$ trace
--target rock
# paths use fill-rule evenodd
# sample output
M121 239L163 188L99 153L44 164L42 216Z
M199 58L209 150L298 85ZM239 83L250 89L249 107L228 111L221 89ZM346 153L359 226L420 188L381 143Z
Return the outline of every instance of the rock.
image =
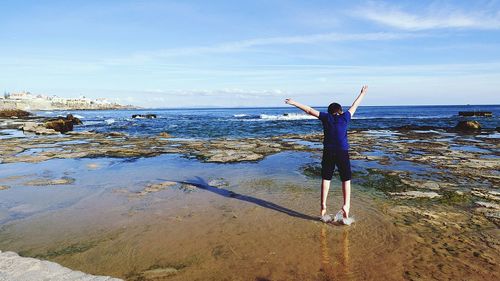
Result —
M184 191L185 192L190 193L196 190L197 188L197 187L191 184L185 183L183 183L180 188L180 190Z
M156 114L144 114L146 115L140 114L136 114L132 115L132 118L137 119L153 119L157 118Z
M113 137L125 137L129 136L125 133L119 132L110 132L105 134L108 136Z
M140 196L146 195L150 193L161 191L167 187L169 187L177 185L177 183L175 182L170 181L166 181L161 183L151 184L147 185L144 190L138 193L138 195L142 195Z
M431 181L426 181L428 182L424 182L421 186L422 188L427 189L434 190L438 190L440 189L440 185L438 183Z
M389 194L393 196L397 196L397 197L405 199L424 198L428 198L432 199L433 198L440 197L442 196L435 192L410 191L405 191L407 192L390 192Z
M229 185L228 181L227 181L223 178L216 178L218 179L213 179L208 182L208 185L214 187L221 188L228 187Z
M17 109L7 109L3 110L0 110L0 118L22 118L27 117L31 115L29 112Z
M478 201L474 203L477 204L479 206L490 209L500 210L500 205L495 203L481 201Z
M57 119L59 120L48 121L45 123L45 127L49 129L52 129L58 132L64 133L73 130L73 125L72 121L63 119Z
M484 214L487 219L489 219L498 225L500 225L500 211L495 211L491 212L488 211L484 212Z
M35 132L37 128L40 125L34 122L27 122L23 124L22 129L23 131L28 132Z
M460 122L456 125L455 129L465 131L469 131L480 130L481 128L481 126L479 122L475 121L458 121Z
M8 186L0 185L0 190L5 190L11 188Z
M399 205L390 209L391 212L402 214L413 213L423 217L427 219L437 219L440 217L439 214L433 211L427 209L423 209L411 206Z
M73 125L82 125L83 123L79 118L75 117L71 114L69 114L66 116L66 120L71 121Z
M81 120L75 117L71 114L69 114L65 117L60 116L56 119L51 119L46 122L45 123L45 127L49 129L52 129L58 132L65 133L73 130L73 126L75 125L79 125L83 124Z
M423 181L410 178L406 179L407 178L401 178L401 182L405 184L414 188L420 189L439 190L441 185L436 182L428 180L429 181Z
M0 280L16 280L31 281L46 280L57 281L68 280L91 281L120 281L121 279L105 276L99 276L87 274L79 271L74 271L68 268L62 266L56 263L32 258L22 257L13 252L0 252Z
M34 133L38 135L49 135L58 134L60 133L52 129L47 128L41 124L34 122L25 122L22 126L23 133L24 132L30 132Z
M495 203L480 201L475 202L475 204L479 206L475 209L475 212L482 214L488 219L493 222L499 226L500 226L500 205Z
M172 136L166 132L163 132L159 134L160 137L167 138L171 138Z
M490 200L495 201L500 201L500 192L495 191L491 191L477 188L473 188L471 192L471 194L477 197L481 197L481 198Z
M363 155L364 159L370 161L377 161L382 164L389 164L390 162L390 158L386 156L379 156L367 155Z
M198 157L202 159L207 162L226 163L238 162L245 161L255 161L263 159L265 155L255 153L251 151L244 151L229 149L216 149L212 150L207 150L209 151L204 150L198 152Z
M151 280L162 279L176 274L180 271L179 270L175 268L158 268L156 269L149 270L142 272L141 276L142 275L147 280Z
M56 179L38 179L29 181L24 183L25 185L34 186L39 186L58 185L68 185L74 183L75 179L67 177L62 177L64 178Z

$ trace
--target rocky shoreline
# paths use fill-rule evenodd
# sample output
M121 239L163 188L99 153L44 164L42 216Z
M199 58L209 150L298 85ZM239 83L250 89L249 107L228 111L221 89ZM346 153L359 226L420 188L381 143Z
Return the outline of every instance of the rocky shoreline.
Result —
M402 128L395 130L355 130L350 132L351 154L355 182L377 198L381 198L381 208L405 234L415 239L422 248L428 250L428 258L438 264L448 261L453 264L463 264L461 260L468 260L494 270L500 246L496 239L500 223L500 143L494 130L485 130L466 133L453 129ZM164 154L175 154L205 162L222 164L259 161L271 155L288 151L309 153L318 160L301 168L304 175L320 179L321 134L298 135L285 135L263 138L189 140L174 138L166 132L153 136L134 136L117 132L101 133L86 131L69 131L64 134L44 135L29 134L17 135L20 125L32 120L0 120L0 121L11 124L9 128L18 130L0 135L0 164L15 163L38 163L54 159L99 158L138 158L158 156ZM168 188L177 188L187 192L193 190L192 186L166 181L145 184L138 192L118 192L130 197L145 197ZM72 185L73 179L62 178L31 180L22 184L26 186L61 185ZM420 279L425 266L416 260L413 268L405 273L407 279ZM0 193L10 188L7 180L1 182ZM224 184L210 183L218 188L224 188Z
M424 198L446 200L444 199L479 202L481 200L497 204L500 197L497 189L500 184L500 164L498 160L500 156L500 146L497 138L490 138L485 135L465 135L435 130L401 130L397 131L352 131L349 136L351 144L351 159L371 163L364 168L356 171L363 183L383 192L390 197L404 200ZM13 163L22 162L35 163L52 159L89 158L109 157L126 158L151 157L168 153L179 154L205 162L218 163L229 163L261 160L267 156L284 151L306 151L320 155L322 135L318 134L304 135L287 135L264 138L188 140L172 138L167 132L154 136L130 136L119 132L105 134L86 131L82 132L70 132L53 136L4 137L0 145L0 163ZM488 205L488 208L476 204L477 210L498 224L500 220L500 210L497 205ZM305 171L319 176L319 164L311 167L305 167Z

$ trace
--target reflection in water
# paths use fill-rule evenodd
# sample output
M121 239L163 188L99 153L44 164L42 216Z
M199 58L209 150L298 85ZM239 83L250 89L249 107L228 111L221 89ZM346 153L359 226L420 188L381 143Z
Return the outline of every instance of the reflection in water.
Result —
M338 258L338 261L334 256L334 260L331 259L330 250L328 246L328 226L324 225L321 228L320 238L321 256L321 267L320 272L321 280L350 280L350 274L349 251L349 228L344 228L341 241L342 245L340 245L341 253Z

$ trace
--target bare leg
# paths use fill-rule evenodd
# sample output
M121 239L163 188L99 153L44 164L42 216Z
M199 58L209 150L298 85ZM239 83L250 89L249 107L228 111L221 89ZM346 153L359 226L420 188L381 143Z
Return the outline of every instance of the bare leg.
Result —
M321 191L321 216L325 215L326 213L326 202L330 185L330 180L326 180L324 179L322 180Z
M347 218L348 218L350 206L350 201L351 185L351 181L349 180L342 182L343 199L344 203L344 204L342 208L344 213L344 217Z

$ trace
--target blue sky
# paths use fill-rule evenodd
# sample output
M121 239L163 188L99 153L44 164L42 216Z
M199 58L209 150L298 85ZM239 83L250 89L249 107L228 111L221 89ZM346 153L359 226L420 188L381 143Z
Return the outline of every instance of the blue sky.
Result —
M369 84L369 92L364 105L435 104L500 104L500 1L273 1L44 1L2 0L0 6L0 90L9 91L28 90L32 92L67 97L107 97L120 103L151 107L226 106L282 106L284 98L290 97L312 105L325 105L333 101L350 104L363 84Z

